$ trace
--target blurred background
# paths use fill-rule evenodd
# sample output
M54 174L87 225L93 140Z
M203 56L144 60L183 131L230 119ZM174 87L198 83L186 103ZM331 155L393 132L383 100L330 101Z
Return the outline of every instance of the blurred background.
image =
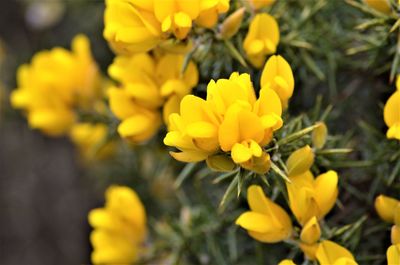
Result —
M83 1L73 0L66 1L50 0L7 0L0 3L0 86L6 89L0 89L0 107L2 111L0 118L0 264L88 264L91 251L89 241L90 228L87 222L87 214L89 210L102 204L102 192L97 192L89 178L84 176L84 171L77 161L74 148L66 139L50 138L29 129L25 119L16 111L12 111L5 105L7 93L16 86L15 71L20 64L29 62L35 52L55 46L70 47L70 40L78 33L86 33L90 38L95 59L104 67L113 58L102 36L104 2L100 0Z

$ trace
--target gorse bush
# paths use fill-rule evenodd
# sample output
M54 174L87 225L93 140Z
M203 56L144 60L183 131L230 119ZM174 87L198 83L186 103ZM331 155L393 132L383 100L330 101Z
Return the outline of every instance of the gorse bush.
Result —
M107 186L104 207L92 210L87 218L93 229L90 238L93 249L91 259L94 264L307 264L334 265L369 264L400 264L400 81L399 75L400 51L400 4L392 0L339 1L319 0L292 1L288 0L105 0L103 36L116 57L109 66L100 67L92 56L89 38L79 33L72 41L70 49L58 47L36 53L29 63L20 66L16 74L17 86L10 94L11 107L22 111L30 127L52 137L68 136L76 146L86 170L109 177L97 180Z

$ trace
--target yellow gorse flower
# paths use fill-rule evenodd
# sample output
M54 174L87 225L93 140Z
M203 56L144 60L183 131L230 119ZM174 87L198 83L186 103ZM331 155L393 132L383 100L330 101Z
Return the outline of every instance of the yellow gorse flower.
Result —
M312 133L312 142L314 147L319 149L322 148L325 144L327 139L328 133L328 129L325 123L323 122L318 122L318 127L315 128Z
M247 195L248 202L251 210L240 215L236 221L236 224L247 230L250 236L259 241L269 243L275 243L286 239L290 237L292 233L292 224L289 216L281 207L266 197L261 187L256 185L253 185L248 188Z
M152 57L148 54L143 53L130 56L120 56L116 57L113 63L109 68L109 74L121 84L119 88L115 87L110 88L109 92L110 100L110 107L112 111L122 122L118 127L118 131L121 136L137 143L145 141L151 138L158 130L161 124L161 110L163 113L165 122L167 123L167 117L172 113L179 111L179 104L182 97L190 93L193 87L197 85L198 79L198 71L196 66L193 62L189 62L187 69L181 75L181 69L184 59L183 55L175 54L166 54L157 60Z
M357 262L355 260L353 255L345 248L334 242L327 240L323 240L319 245L316 253L316 257L320 265L357 265Z
M238 31L242 22L245 11L244 7L238 9L227 17L223 22L220 27L220 36L224 39L229 39L233 37Z
M115 52L122 54L129 54L149 51L168 38L171 32L176 38L181 39L186 38L192 27L194 21L201 26L209 28L214 26L217 22L219 14L227 12L229 8L229 0L145 0L106 0L106 8L104 16L104 22L105 26L103 35Z
M287 108L289 99L292 97L294 90L294 78L292 70L289 64L282 56L278 55L274 55L269 58L264 67L262 74L260 83L262 88L269 88L274 90L279 96L281 100L283 108Z
M400 88L398 85L397 90L394 94L393 93L386 103L384 107L384 120L386 124L389 128L387 132L387 138L390 139L395 139L400 140Z
M239 164L243 167L261 173L267 172L270 164L269 155L263 151L262 147L270 142L274 131L282 126L281 114L282 110L279 98L272 89L262 89L257 100L249 74L233 73L229 79L220 79L216 82L212 80L207 87L207 100L191 95L185 96L180 105L180 113L170 115L170 129L164 140L166 145L178 148L182 152L170 152L175 159L185 162L192 162L201 161L221 152L229 154L234 163Z
M382 195L379 195L375 200L375 208L379 216L385 221L394 224L392 227L391 232L391 238L392 244L400 244L400 201L393 198Z
M293 261L289 259L284 259L286 260L282 260L278 265L296 265Z
M37 53L32 59L31 64L26 64L19 67L17 75L17 82L18 88L11 93L11 103L14 108L22 109L26 112L29 124L33 128L38 129L47 134L55 136L59 135L66 134L77 119L76 114L76 109L90 108L99 95L101 78L96 64L91 55L89 41L86 36L78 35L72 40L72 52L58 46L49 51L42 51Z
M286 163L287 170L289 176L295 176L300 175L306 172L310 169L314 162L314 154L310 146L307 145L297 150L290 155Z
M309 171L297 176L290 176L291 183L287 182L286 185L288 191L290 208L298 221L301 225L305 225L314 215L319 220L323 218L333 207L337 198L338 192L338 174L334 171L331 170L314 178L313 174Z
M92 210L89 214L88 218L90 224L94 229L91 234L90 239L94 249L90 258L94 264L131 264L136 261L142 252L142 245L146 237L147 232L146 225L146 213L143 205L136 193L130 188L122 186L110 186L105 193L106 200L105 207Z
M243 47L250 62L257 68L261 68L265 61L267 55L275 53L279 42L280 37L279 28L278 24L274 17L270 15L265 13L261 13L256 15L251 22L249 28L248 32L245 38L243 43Z

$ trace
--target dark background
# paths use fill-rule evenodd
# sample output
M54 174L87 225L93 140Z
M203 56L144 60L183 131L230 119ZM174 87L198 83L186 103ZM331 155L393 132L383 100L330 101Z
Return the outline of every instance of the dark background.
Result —
M15 71L20 63L27 63L35 52L55 46L70 47L70 40L78 33L86 33L91 40L93 51L102 68L112 59L111 55L101 35L103 25L102 18L104 5L104 1L83 1L31 0L27 1L1 0L0 5L0 85L2 89L0 95L0 230L0 264L82 264L90 262L90 247L89 238L90 228L87 222L87 214L89 210L102 204L102 190L94 186L80 165L72 145L65 139L52 139L29 129L25 120L18 112L10 109L7 102L7 95L15 86Z

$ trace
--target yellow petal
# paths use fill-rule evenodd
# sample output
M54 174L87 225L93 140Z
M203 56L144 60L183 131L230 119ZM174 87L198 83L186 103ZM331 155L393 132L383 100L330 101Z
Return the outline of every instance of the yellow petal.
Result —
M355 260L352 254L345 248L341 246L334 242L327 240L325 240L320 243L318 248L316 254L317 259L320 265L334 265L337 260L341 258L347 258L351 260Z
M186 150L188 151L176 152L170 152L170 155L175 159L182 162L187 162L187 163L203 161L204 160L209 156L209 153L201 151L193 150Z
M243 16L245 11L244 7L238 9L227 17L223 22L220 28L220 35L221 35L223 39L229 39L235 35L238 31L242 22Z
M256 232L260 233L264 233L272 231L275 227L271 224L271 220L267 216L260 213L249 211L240 215L236 221L236 224L247 230Z
M384 120L387 126L390 127L400 122L400 90L397 90L388 100L385 105L384 110Z
M252 155L252 151L247 147L241 144L237 143L233 145L233 147L231 153L232 160L236 163L242 163L247 161L251 159Z
M390 14L391 13L391 9L390 4L388 0L364 0L364 2L372 8L378 11L386 14Z
M393 225L391 231L391 243L394 244L400 244L400 226L398 225Z
M326 215L330 211L334 205L336 201L338 193L338 174L334 171L331 170L327 172L318 176L315 181L315 199L318 205L320 212L318 218L319 219Z
M307 259L311 260L315 260L316 258L316 253L319 245L318 243L310 244L303 243L299 243L299 246L301 250L302 250L305 255Z
M375 208L379 216L385 221L390 223L394 223L395 210L397 206L398 206L400 202L397 200L388 196L380 195L375 199Z
M292 260L286 259L284 260L283 260L277 265L296 265Z
M209 168L210 168L215 171L228 172L233 171L236 166L236 165L232 160L231 158L225 155L215 155L207 158L206 162Z
M189 124L186 128L186 132L190 137L197 138L210 138L217 137L217 128L212 124L208 122L203 121L199 121Z

